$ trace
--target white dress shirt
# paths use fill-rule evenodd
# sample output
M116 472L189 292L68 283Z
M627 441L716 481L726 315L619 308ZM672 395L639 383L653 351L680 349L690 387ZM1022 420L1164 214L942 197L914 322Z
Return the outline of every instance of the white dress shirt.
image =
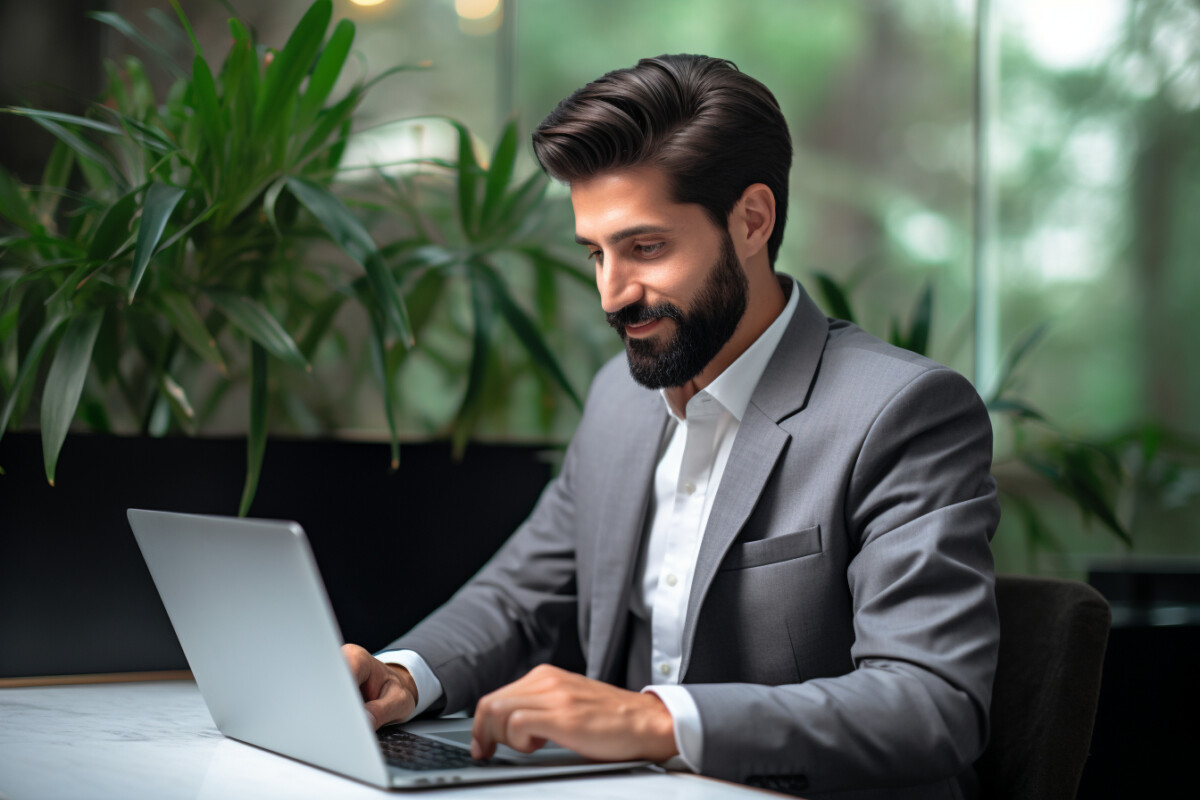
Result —
M642 690L654 693L664 702L673 719L676 744L684 765L698 773L703 735L698 710L685 685L679 685L683 629L700 543L742 416L798 305L799 291L795 281L785 308L759 338L711 383L686 402L684 417L675 412L662 389L663 401L674 422L666 437L655 472L649 533L644 540L635 575L640 577L631 596L631 612L636 616L651 623L651 684ZM417 687L418 702L412 716L420 714L442 695L442 686L424 660L415 651L399 650L375 654L381 661L407 667Z

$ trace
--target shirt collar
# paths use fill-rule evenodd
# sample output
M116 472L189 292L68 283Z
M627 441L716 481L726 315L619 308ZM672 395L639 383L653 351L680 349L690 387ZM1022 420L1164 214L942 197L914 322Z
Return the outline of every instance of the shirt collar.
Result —
M705 396L714 400L740 422L750 401L751 397L797 308L800 293L798 283L794 278L787 276L792 283L790 294L784 309L765 331L731 364L706 387L689 400L686 407L687 417L692 418L694 410L698 415L706 415L701 406L712 406ZM673 411L664 390L659 391L669 414L678 421L682 421Z

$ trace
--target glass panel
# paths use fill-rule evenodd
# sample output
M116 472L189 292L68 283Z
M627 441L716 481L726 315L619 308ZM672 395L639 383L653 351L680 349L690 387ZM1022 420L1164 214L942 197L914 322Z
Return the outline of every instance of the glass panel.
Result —
M1001 339L1010 343L1041 324L1048 325L1045 340L1031 356L1020 392L1073 438L1107 444L1130 479L1145 481L1140 491L1122 493L1117 511L1132 531L1136 552L1195 553L1200 471L1177 437L1200 433L1200 360L1194 355L1200 324L1194 310L1200 299L1200 226L1196 225L1200 194L1200 11L1194 2L1115 0L1046 3L1035 0L1002 0L994 4L999 28L999 80L990 161L998 207L996 238L991 243L999 285ZM1082 533L1077 512L1065 504L1047 520L1069 555L1043 560L1044 568L1077 572L1091 554L1124 552L1115 538L1093 523L1091 536ZM1000 558L1015 558L1019 534L997 538ZM1012 450L1011 431L1000 429L1001 449ZM1035 430L1030 453L1041 456ZM1003 523L1015 534L1015 517Z

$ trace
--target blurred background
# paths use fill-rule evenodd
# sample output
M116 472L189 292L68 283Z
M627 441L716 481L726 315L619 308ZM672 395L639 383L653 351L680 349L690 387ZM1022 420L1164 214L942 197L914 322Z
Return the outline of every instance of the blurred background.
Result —
M421 67L386 78L364 99L338 177L350 196L381 169L402 177L415 159L455 158L456 133L443 116L467 125L484 157L512 115L520 125L518 176L533 172L527 134L561 97L603 73L658 53L695 52L726 57L773 89L791 126L796 149L790 216L778 268L797 276L822 303L840 295L863 328L907 343L928 309L929 335L918 347L971 377L996 411L996 470L1010 501L994 547L1002 569L1079 576L1100 557L1184 557L1199 552L1197 438L1200 433L1200 314L1200 58L1200 6L1190 0L683 0L580 2L533 0L336 0L333 14L359 26L344 85L401 63ZM143 0L6 2L0 5L0 103L83 113L104 88L103 60L141 59L157 92L167 93L174 76L164 63L189 64L190 48L167 4ZM324 345L314 366L328 379L290 385L296 395L272 421L272 433L387 438L383 412L354 338L364 323L342 319L344 330ZM579 413L526 359L513 356L492 380L472 436L485 441L563 442ZM465 323L456 334L433 331L401 367L395 382L404 437L437 438L451 424L464 383ZM579 394L598 365L619 348L585 285L567 280L545 337ZM231 8L252 27L262 46L280 49L308 2L185 0L181 4L214 66L228 48ZM54 139L24 118L0 115L0 160L21 182L36 184ZM562 187L553 187L543 232L547 247L586 272L584 257L570 242L571 222ZM217 404L203 432L234 435L244 428L245 391L234 388ZM115 11L138 36L85 14Z
M397 64L409 66L372 86L355 113L348 139L314 180L324 181L371 232L420 328L412 351L393 340L373 349L364 303L342 302L362 270L300 214L296 236L242 268L274 270L263 301L298 341L312 373L272 360L267 420L272 437L339 442L310 469L303 449L288 441L269 446L256 513L299 519L309 530L343 629L351 639L380 645L437 603L485 560L531 503L580 414L564 384L582 397L595 370L621 346L602 318L563 187L553 185L501 235L472 234L454 200L461 136L482 169L492 170L510 120L519 130L512 187L535 173L527 134L568 93L604 73L661 53L691 52L725 57L773 89L789 122L796 150L789 217L778 269L796 276L826 311L971 376L992 411L1003 520L993 543L998 569L1087 579L1109 598L1114 616L1092 754L1080 796L1120 796L1158 784L1188 788L1197 730L1178 710L1196 707L1200 646L1200 167L1200 3L1178 0L334 0L332 18L356 24L353 50L330 96L332 103ZM153 656L76 666L60 645L43 664L0 664L0 676L177 667L182 659L123 523L123 507L137 504L230 514L237 495L252 399L248 342L214 326L229 372L184 351L173 381L128 343L119 367L149 412L119 400L98 370L89 368L72 431L164 437L165 451L135 450L172 492L160 500L123 499L134 482L106 461L116 449L100 436L67 444L59 489L42 480L36 389L14 390L31 338L64 279L36 240L25 263L0 215L0 399L15 407L0 454L0 527L9 570L0 586L0 624L7 641L73 641L129 628L127 655L160 630ZM0 0L0 103L102 118L121 92L146 120L170 120L191 71L192 45L166 0ZM310 5L306 0L179 0L214 74L231 51L230 16L248 24L261 61L280 51ZM74 198L84 182L42 188L56 137L24 115L0 114L0 165L18 182L0 184L0 213L20 199ZM481 316L462 258L486 257L528 323L523 336L503 305L484 359L475 359ZM87 599L116 597L124 583L138 586L118 608L79 619L76 603L36 616L31 585L89 587ZM409 621L382 614L397 568L424 589ZM42 530L68 485L92 489L59 534ZM210 437L220 466L202 465L176 434ZM499 496L462 504L462 483L486 482ZM400 472L385 467L392 430L404 441ZM107 500L111 529L99 538L90 509ZM408 563L414 543L448 552ZM199 298L209 326L222 310ZM147 337L175 332L157 317ZM86 210L60 212L61 231ZM361 564L367 538L377 562ZM557 358L558 375L536 341Z

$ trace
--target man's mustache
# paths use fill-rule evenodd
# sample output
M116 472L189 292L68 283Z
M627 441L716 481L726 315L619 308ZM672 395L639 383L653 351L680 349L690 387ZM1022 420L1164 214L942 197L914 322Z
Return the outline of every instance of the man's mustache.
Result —
M677 322L682 321L684 315L680 308L670 303L661 303L650 306L640 303L634 303L626 306L614 312L606 313L606 319L608 324L623 334L626 326L643 324L661 318L673 319Z

